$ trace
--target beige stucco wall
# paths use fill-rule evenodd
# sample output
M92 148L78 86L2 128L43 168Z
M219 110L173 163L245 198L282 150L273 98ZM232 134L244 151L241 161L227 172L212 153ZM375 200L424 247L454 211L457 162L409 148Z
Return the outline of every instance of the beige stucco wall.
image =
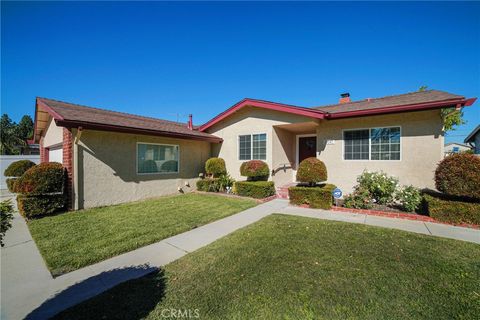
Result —
M53 145L64 142L63 141L63 127L58 127L55 123L51 117L50 118L49 123L44 135L43 146L47 148Z
M312 122L311 118L257 108L247 107L240 110L224 120L208 129L208 132L222 138L224 140L222 144L216 145L212 145L212 154L225 160L228 172L235 180L244 180L245 178L240 175L239 169L241 164L244 160L238 160L238 136L246 134L256 134L265 133L267 136L267 157L265 161L269 166L270 170L277 170L276 175L270 177L278 186L292 181L292 169L288 166L285 172L282 170L277 171L284 163L288 164L295 161L293 151L295 147L295 136L285 130L278 128L274 128L274 126L283 125L294 123Z
M140 135L88 130L83 130L78 144L74 145L74 171L76 208L86 208L126 202L164 195L179 193L176 188L180 187L186 192L194 190L199 173L204 172L204 163L210 156L211 147L209 142ZM180 160L179 165L179 173L159 174L145 174L137 175L136 170L136 142L161 143L179 145ZM184 184L189 183L189 187Z
M418 187L434 188L434 172L438 162L443 158L444 137L442 132L443 125L439 110L427 111L357 118L340 120L322 121L317 131L317 144L318 158L325 162L328 172L329 182L334 183L346 193L351 192L353 187L356 183L356 177L365 170L374 171L384 171L399 178L401 184L411 184ZM379 127L387 127L390 126L401 126L401 161L383 161L343 160L343 144L342 129L349 129ZM333 140L334 144L326 144L327 140Z

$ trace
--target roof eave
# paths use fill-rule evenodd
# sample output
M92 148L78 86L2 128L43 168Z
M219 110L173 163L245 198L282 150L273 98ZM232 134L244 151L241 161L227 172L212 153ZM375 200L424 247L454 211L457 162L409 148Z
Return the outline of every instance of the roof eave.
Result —
M364 110L358 110L342 112L334 113L327 113L324 118L328 120L335 119L357 117L373 115L377 115L395 113L418 111L433 109L437 109L446 107L451 106L461 106L459 107L471 106L475 102L477 98L471 98L467 99L461 98L463 99L455 99L439 101L425 103L395 106Z
M75 128L82 127L83 129L87 129L103 131L119 132L123 133L140 134L154 136L159 136L175 138L201 141L205 141L215 143L219 143L223 142L223 139L218 137L213 136L200 136L166 131L146 129L128 127L94 123L86 122L82 121L68 120L62 119L64 120L55 120L56 125L69 128Z
M284 112L319 119L324 119L325 112L319 110L304 108L282 104L273 102L250 99L247 98L242 100L228 109L221 113L216 116L206 123L199 127L199 131L204 131L212 126L217 123L223 120L235 112L246 106L254 107L277 111Z

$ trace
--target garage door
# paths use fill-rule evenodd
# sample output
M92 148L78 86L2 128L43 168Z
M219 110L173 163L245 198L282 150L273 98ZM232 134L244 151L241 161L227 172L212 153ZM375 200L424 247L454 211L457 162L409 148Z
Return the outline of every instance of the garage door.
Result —
M50 150L49 153L49 162L56 162L63 163L63 149L57 149L55 150Z

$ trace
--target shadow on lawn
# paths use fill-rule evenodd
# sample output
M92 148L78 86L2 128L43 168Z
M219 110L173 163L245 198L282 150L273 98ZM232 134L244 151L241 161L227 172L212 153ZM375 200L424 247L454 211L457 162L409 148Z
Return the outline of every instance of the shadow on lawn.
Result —
M146 317L164 297L166 284L165 274L163 270L145 265L111 270L87 279L68 288L46 301L40 306L29 314L25 319L48 319L52 317L56 319L140 319ZM77 305L78 301L84 301Z

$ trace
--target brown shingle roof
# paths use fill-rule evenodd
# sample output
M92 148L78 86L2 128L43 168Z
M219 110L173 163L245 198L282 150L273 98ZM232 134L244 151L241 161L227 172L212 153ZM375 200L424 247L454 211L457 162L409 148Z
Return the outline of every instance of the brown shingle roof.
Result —
M340 104L336 104L317 107L313 107L315 109L331 113L347 112L361 110L367 110L397 106L435 102L454 99L464 99L464 97L459 95L451 94L447 92L435 90L426 90L428 91L415 92L397 95L388 96L379 98L375 98L349 102Z
M142 133L146 134L150 133L160 135L175 136L200 140L207 140L220 142L221 138L215 136L195 129L190 130L186 123L181 123L165 120L141 116L125 113L84 106L45 98L37 98L37 101L46 105L55 115L54 117L58 124L65 126L71 125L82 126L86 128L90 127L99 129L104 128L105 131L108 127L114 132L116 128L126 132L130 129L134 132Z

